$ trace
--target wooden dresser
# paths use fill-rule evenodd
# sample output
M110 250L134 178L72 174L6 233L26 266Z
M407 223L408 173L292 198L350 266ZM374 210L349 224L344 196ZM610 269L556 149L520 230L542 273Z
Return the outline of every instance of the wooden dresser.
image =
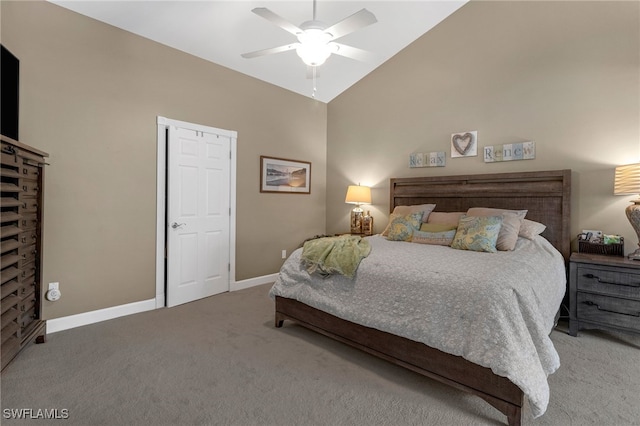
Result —
M579 329L595 328L613 331L620 331L640 334L640 261L629 260L624 257L582 253L572 253L570 260L570 332L571 336L577 336Z
M1 201L0 205L1 233L1 363L2 370L26 346L35 340L40 343L45 341L46 331L46 322L41 320L42 268L42 224L43 206L44 158L49 154L4 136L1 136Z

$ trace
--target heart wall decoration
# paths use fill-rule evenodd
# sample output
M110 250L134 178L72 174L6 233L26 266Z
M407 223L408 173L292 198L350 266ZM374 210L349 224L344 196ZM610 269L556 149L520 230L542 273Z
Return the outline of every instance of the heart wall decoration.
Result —
M452 134L451 139L451 158L464 157L477 156L477 131L467 131L469 132L456 133Z

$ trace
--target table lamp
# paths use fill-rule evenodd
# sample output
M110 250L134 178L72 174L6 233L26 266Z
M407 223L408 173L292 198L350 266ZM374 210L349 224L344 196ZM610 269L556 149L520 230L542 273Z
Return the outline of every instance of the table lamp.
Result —
M614 190L614 194L619 195L636 195L640 194L640 163L636 163L627 165L616 167L615 171ZM629 259L640 261L640 195L639 198L631 201L633 203L626 208L625 212L628 219L638 236L639 244L639 248L632 253L628 255Z
M369 187L357 185L349 185L344 203L355 204L356 206L351 212L351 219L350 221L351 233L360 234L362 233L362 226L363 210L359 205L371 203L371 191Z

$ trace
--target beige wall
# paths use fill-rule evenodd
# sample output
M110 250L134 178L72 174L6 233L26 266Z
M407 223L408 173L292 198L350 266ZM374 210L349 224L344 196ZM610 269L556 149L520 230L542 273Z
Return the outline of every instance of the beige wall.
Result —
M614 166L640 160L640 5L636 2L472 2L327 105L305 98L44 2L1 1L2 43L21 59L20 139L51 153L46 192L44 282L60 281L63 298L56 303L44 302L44 317L53 318L152 298L154 294L156 115L238 131L237 281L273 273L281 267L280 250L292 251L309 234L347 231L350 206L343 203L347 185L358 182L374 186L372 211L379 231L388 213L388 179L392 177L572 168L573 172L572 233L586 227L624 234L629 252L637 240L622 211L632 197L614 197L611 193ZM261 154L312 161L312 195L259 194L259 158ZM480 147L534 139L537 151L536 160L485 164L480 157L449 159L450 133L478 129ZM408 169L410 152L447 151L446 168Z
M281 249L294 250L304 238L325 230L326 105L262 82L85 17L49 3L1 1L2 43L21 60L20 140L50 153L51 166L47 167L45 209L44 282L60 281L62 296L59 302L43 304L44 317L53 318L154 298L155 294L156 140L156 116L162 116L238 132L237 185L237 280L276 273L282 264ZM312 195L259 194L259 155L267 155L312 161Z
M359 182L374 186L372 210L377 232L386 224L389 207L389 177L400 177L540 170L572 169L572 236L583 228L600 229L608 233L619 233L625 236L627 253L635 248L637 238L624 214L624 209L633 196L613 196L614 166L640 161L640 2L496 2L474 1L464 6L447 19L330 103L328 109L327 232L348 230L349 206L343 203L347 185ZM536 160L484 164L482 156L450 159L450 134L477 129L480 149L484 146L532 140L536 143ZM447 167L410 169L408 163L409 153L446 151Z

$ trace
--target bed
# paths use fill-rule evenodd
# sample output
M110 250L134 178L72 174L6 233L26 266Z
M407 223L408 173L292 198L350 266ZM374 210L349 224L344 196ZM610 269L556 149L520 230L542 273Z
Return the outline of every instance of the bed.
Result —
M376 254L390 244L396 244L403 257L420 256L427 248L421 244L388 241L380 236L369 237L372 246L371 255L361 262L353 287L349 287L345 277L333 278L324 285L329 288L333 279L342 288L338 306L325 305L310 289L299 270L287 278L284 274L287 268L299 268L299 251L293 253L270 292L275 301L275 325L280 328L287 319L320 333L418 373L480 397L507 416L509 425L520 425L525 395L529 400L535 418L544 412L549 397L546 377L559 367L559 359L548 336L554 324L554 311L558 309L566 288L566 266L570 251L570 170L450 176L390 179L390 213L396 207L431 203L436 205L434 212L463 212L472 207L486 207L528 211L526 218L546 225L544 232L532 240L518 238L518 245L532 252L548 252L549 262L554 264L540 284L549 286L549 291L505 289L492 284L483 288L497 288L506 302L497 305L493 297L480 297L474 302L478 310L487 310L508 317L505 323L516 324L521 320L515 317L524 316L524 326L491 326L487 341L494 339L502 333L510 333L519 346L526 346L534 335L533 348L519 353L506 345L495 344L489 347L502 351L492 355L474 347L475 342L456 342L456 337L465 335L465 327L452 327L450 321L439 321L444 331L424 337L412 321L393 321L401 325L382 326L357 307L361 297L368 297L366 292L356 296L354 288L372 284L375 268L384 267L384 263ZM531 373L513 372L486 360L492 356L506 360L515 370L527 370L537 361L530 356L535 352L542 369ZM512 254L504 252L496 256L486 253L465 253L464 264L471 264L481 256L508 262ZM404 285L403 292L416 295L418 283L405 278L389 278L389 287ZM456 321L477 314L475 309L463 308L450 310ZM394 299L393 307L388 309L387 316L416 308ZM446 292L431 290L435 297L452 298L460 285L452 285ZM521 299L539 299L540 312L522 305ZM428 248L429 254L444 250L463 251L440 246ZM519 268L533 274L536 266L522 264ZM466 336L477 336L482 334L474 330ZM419 317L430 316L429 312L418 312ZM325 292L322 286L316 286L321 294ZM472 285L483 286L482 279ZM371 282L363 282L368 276ZM448 340L454 341L449 348ZM448 300L444 304L457 302Z

